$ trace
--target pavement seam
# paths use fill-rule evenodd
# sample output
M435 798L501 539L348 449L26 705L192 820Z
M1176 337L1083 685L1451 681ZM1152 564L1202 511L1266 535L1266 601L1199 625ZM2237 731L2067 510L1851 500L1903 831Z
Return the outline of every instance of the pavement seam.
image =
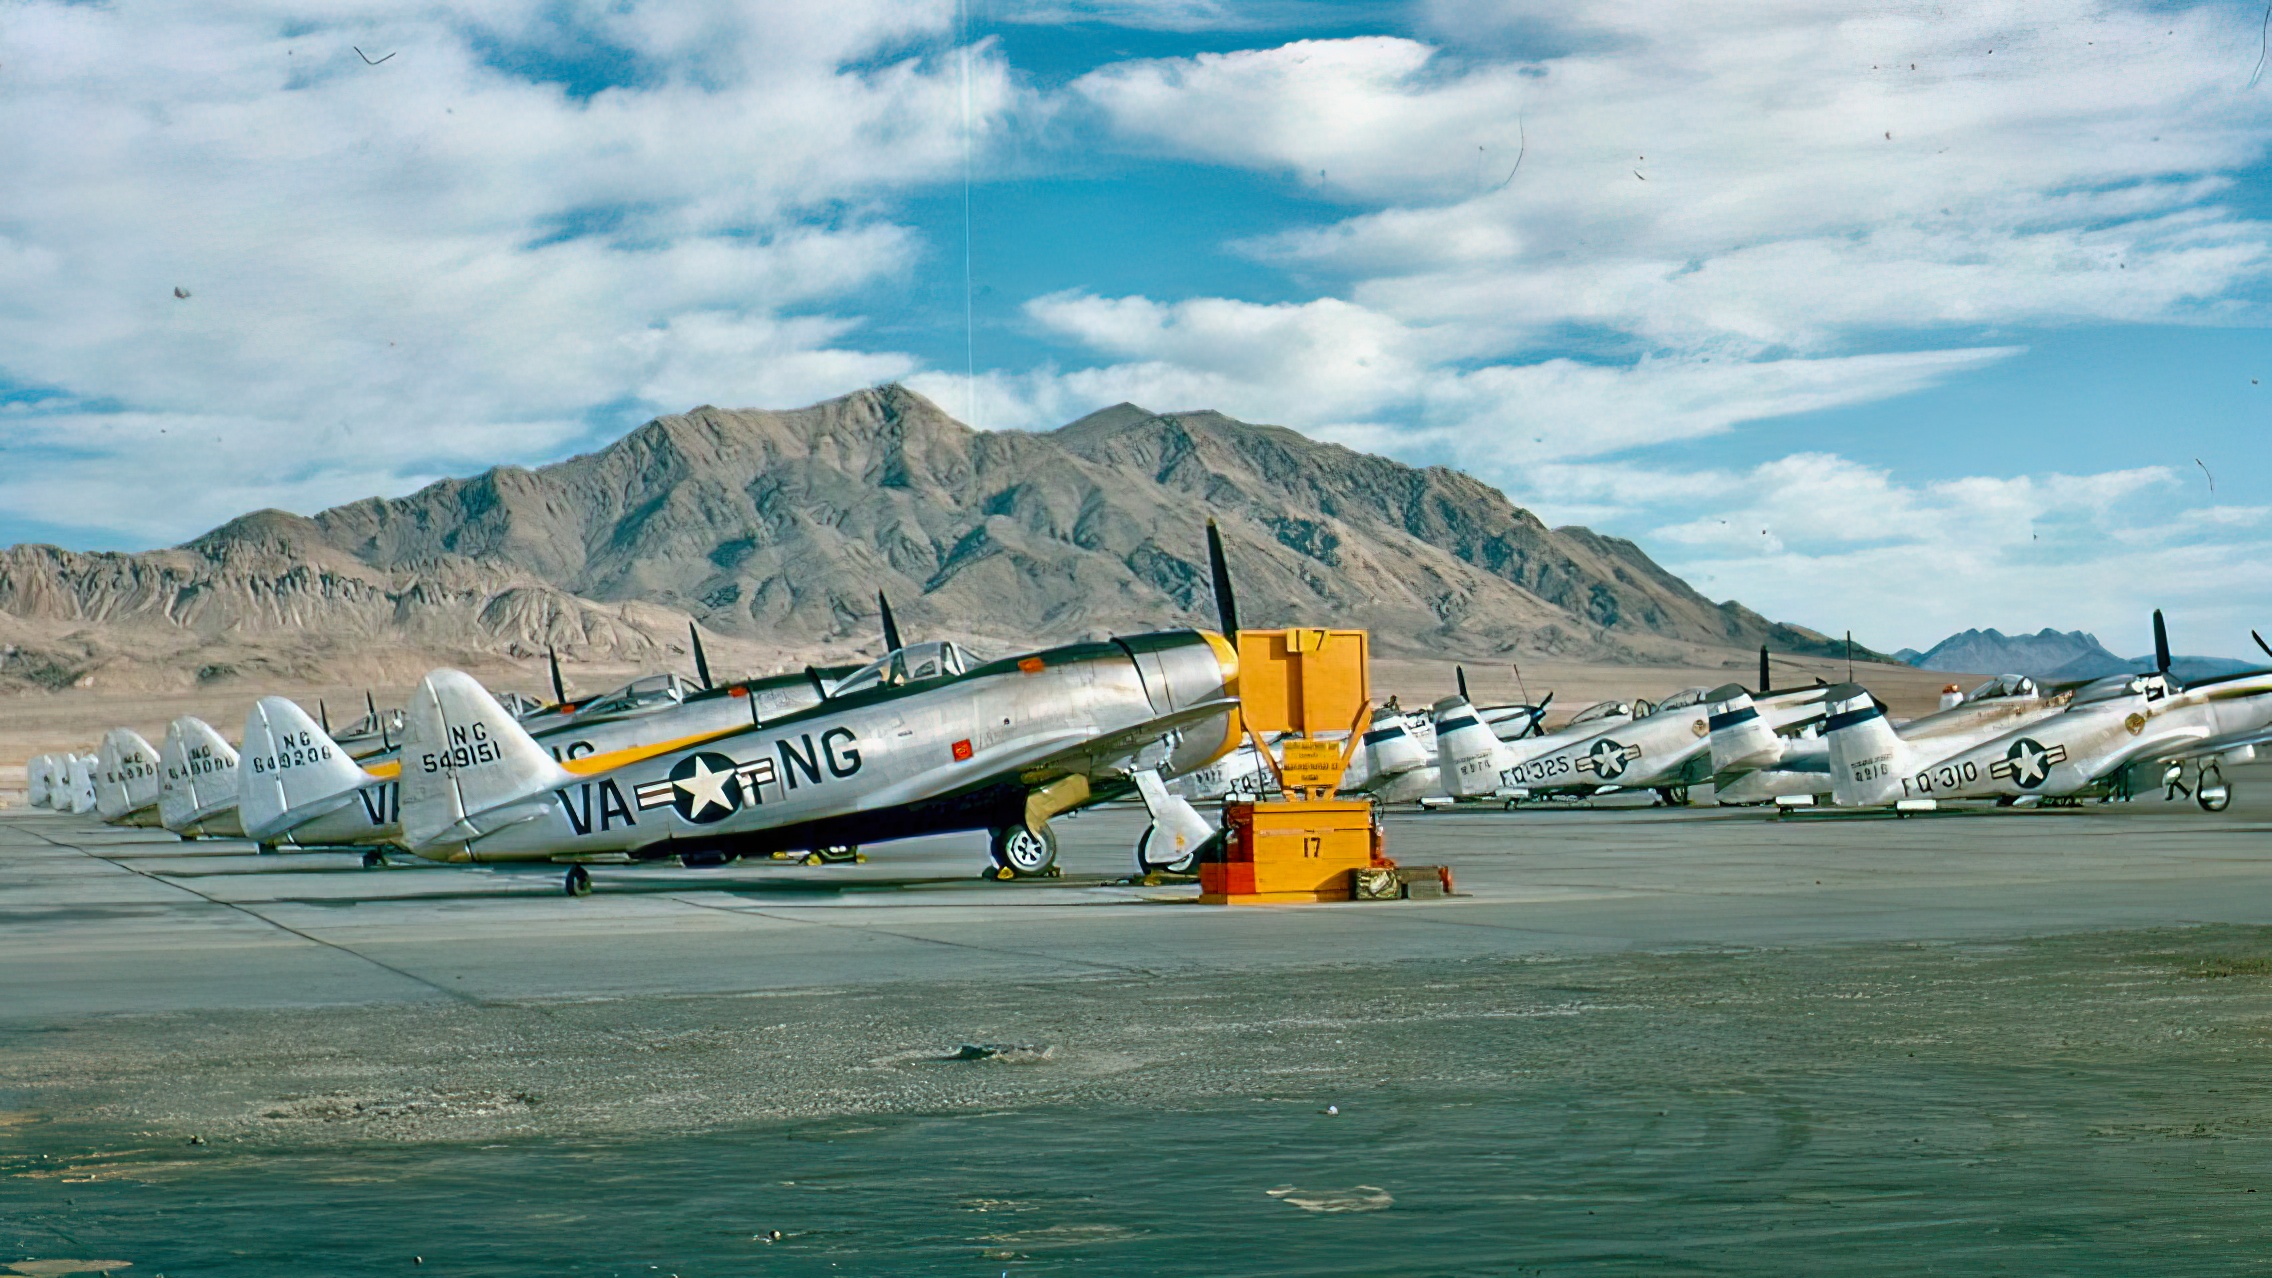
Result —
M235 911L278 930L313 944L334 950L471 1006L480 1007L488 1006L485 1000L446 987L341 944L305 932L267 916L249 907L209 895L189 886L75 845L60 842L36 831L29 832L55 847L70 850L113 867L196 897L209 903Z

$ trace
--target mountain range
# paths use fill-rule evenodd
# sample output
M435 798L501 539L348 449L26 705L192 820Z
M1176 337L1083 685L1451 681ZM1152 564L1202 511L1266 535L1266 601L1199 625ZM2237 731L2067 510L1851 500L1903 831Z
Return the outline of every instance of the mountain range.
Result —
M2120 673L2146 673L2156 668L2153 656L2122 659L2104 647L2095 636L2082 631L2060 632L2048 627L2034 634L2006 635L1992 628L1969 630L1953 635L1923 653L1902 648L1892 656L1920 669L1960 672L2020 673L2044 682L2074 682ZM2176 655L2172 660L2172 674L2182 681L2216 676L2254 667L2251 663L2224 658Z
M1613 662L1672 661L1768 644L1781 652L1836 655L1843 643L1701 595L1628 541L1577 527L1549 528L1489 485L1446 467L1415 467L1208 411L1157 413L1122 403L1050 432L974 431L911 390L887 385L793 411L699 409L654 420L597 451L534 469L509 466L302 516L271 509L244 515L177 548L122 554L19 544L0 555L0 686L186 686L226 679L411 678L434 663L529 657L556 646L566 658L659 664L682 649L689 619L745 665L835 659L875 651L877 589L888 592L907 634L953 637L994 652L1121 631L1214 622L1202 528L1210 516L1222 524L1245 625L1363 625L1381 653L1433 657L1542 653Z

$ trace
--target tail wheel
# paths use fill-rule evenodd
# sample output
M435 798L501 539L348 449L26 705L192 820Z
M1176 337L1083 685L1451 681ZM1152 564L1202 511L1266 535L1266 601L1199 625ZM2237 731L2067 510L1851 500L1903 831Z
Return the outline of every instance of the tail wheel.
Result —
M1016 877L1046 876L1054 866L1058 853L1058 840L1053 828L1045 823L1039 834L1022 824L998 828L991 832L990 855L996 867L1010 871Z
M564 877L564 893L574 898L588 897L594 889L587 870L582 865L575 865L568 868Z

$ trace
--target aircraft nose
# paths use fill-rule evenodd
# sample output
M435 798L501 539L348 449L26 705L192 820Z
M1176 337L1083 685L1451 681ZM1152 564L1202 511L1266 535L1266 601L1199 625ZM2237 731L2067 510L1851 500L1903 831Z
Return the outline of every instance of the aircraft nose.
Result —
M1223 635L1210 631L1200 632L1213 654L1222 680L1223 694L1234 696L1238 693L1238 681L1240 670L1238 653L1234 641Z

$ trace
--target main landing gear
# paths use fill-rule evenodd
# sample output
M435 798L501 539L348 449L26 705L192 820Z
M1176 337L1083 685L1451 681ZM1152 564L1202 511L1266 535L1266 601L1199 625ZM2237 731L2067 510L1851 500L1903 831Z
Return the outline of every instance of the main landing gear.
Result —
M386 858L381 850L375 848L364 851L361 860L363 868L369 869L384 868L387 864Z
M2221 812L2229 806L2232 797L2229 786L2223 779L2220 766L2212 762L2199 773L2194 796L2199 807L2206 812Z
M1190 845L1180 857L1164 862L1154 860L1151 854L1155 841L1163 845L1169 842L1168 838L1160 835L1160 827L1148 826L1136 844L1135 854L1140 876L1155 873L1183 876L1195 874L1203 851L1210 844L1224 837L1220 832L1202 842Z
M997 828L991 832L989 852L992 863L985 877L1000 879L1035 877L1058 877L1062 871L1057 867L1058 841L1053 828L1044 822L1038 833L1022 824Z
M582 865L572 865L567 869L564 879L564 890L566 895L575 898L589 897L593 890L593 884L587 870Z

